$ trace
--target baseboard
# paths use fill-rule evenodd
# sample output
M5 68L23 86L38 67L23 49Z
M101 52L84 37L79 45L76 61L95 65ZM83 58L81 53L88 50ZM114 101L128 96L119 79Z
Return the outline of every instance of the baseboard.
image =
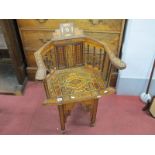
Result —
M118 77L116 88L117 88L117 95L127 95L138 96L143 92L145 92L147 87L148 81L148 79L144 79L128 78L122 78ZM152 80L149 93L152 95L155 95L155 79L153 80Z

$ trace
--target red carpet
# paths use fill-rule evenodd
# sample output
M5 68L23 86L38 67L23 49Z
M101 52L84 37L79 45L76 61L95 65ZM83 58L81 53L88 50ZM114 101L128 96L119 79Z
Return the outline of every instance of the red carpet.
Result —
M66 134L155 134L155 119L154 119L141 110L144 105L140 102L138 97L120 96L114 95L109 96L100 98L99 104L97 118L95 127L89 127L89 114L83 111L80 106L76 107L68 119L66 126L68 130ZM57 108L53 106L42 106L42 102L45 98L44 90L42 84L37 82L28 82L23 96L14 96L0 95L0 134L35 134L61 134L60 129L58 113Z

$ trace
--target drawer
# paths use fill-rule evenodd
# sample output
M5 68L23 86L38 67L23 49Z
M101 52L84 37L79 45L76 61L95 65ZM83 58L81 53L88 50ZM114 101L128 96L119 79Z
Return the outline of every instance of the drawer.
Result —
M37 50L48 41L51 39L52 35L52 31L36 30L22 30L20 31L23 44L24 48L30 48L32 50Z
M119 32L121 31L122 23L123 20L115 19L117 20L109 19L94 19L96 20L88 19L43 19L38 20L36 19L26 19L28 20L23 19L19 19L17 20L19 28L40 28L55 29L59 28L60 23L65 23L72 22L76 25L75 26L85 31L99 32L110 31Z
M34 54L35 51L25 51L26 61L27 59L27 65L30 67L36 67L37 66L36 63L35 59Z

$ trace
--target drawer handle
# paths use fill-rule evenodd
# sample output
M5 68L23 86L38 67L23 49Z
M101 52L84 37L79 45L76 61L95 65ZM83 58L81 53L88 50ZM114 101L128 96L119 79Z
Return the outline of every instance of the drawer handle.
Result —
M101 19L91 19L89 20L91 24L96 25L100 24L100 23L104 21Z
M44 23L49 19L35 19L40 23Z
M38 39L44 44L51 40L51 39L42 38Z

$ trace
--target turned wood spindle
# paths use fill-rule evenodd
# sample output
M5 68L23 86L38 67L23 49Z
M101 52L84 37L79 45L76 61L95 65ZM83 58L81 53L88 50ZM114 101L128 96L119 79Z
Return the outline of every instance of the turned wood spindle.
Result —
M102 54L102 49L100 47L100 51L99 60L99 69L101 69L101 64L102 64L101 60Z
M89 65L89 43L87 46L87 62Z
M95 65L95 57L96 49L94 45L93 52L93 68Z
M104 66L106 55L105 51L104 53L103 51L103 56L102 63L102 67L101 71L103 72Z

